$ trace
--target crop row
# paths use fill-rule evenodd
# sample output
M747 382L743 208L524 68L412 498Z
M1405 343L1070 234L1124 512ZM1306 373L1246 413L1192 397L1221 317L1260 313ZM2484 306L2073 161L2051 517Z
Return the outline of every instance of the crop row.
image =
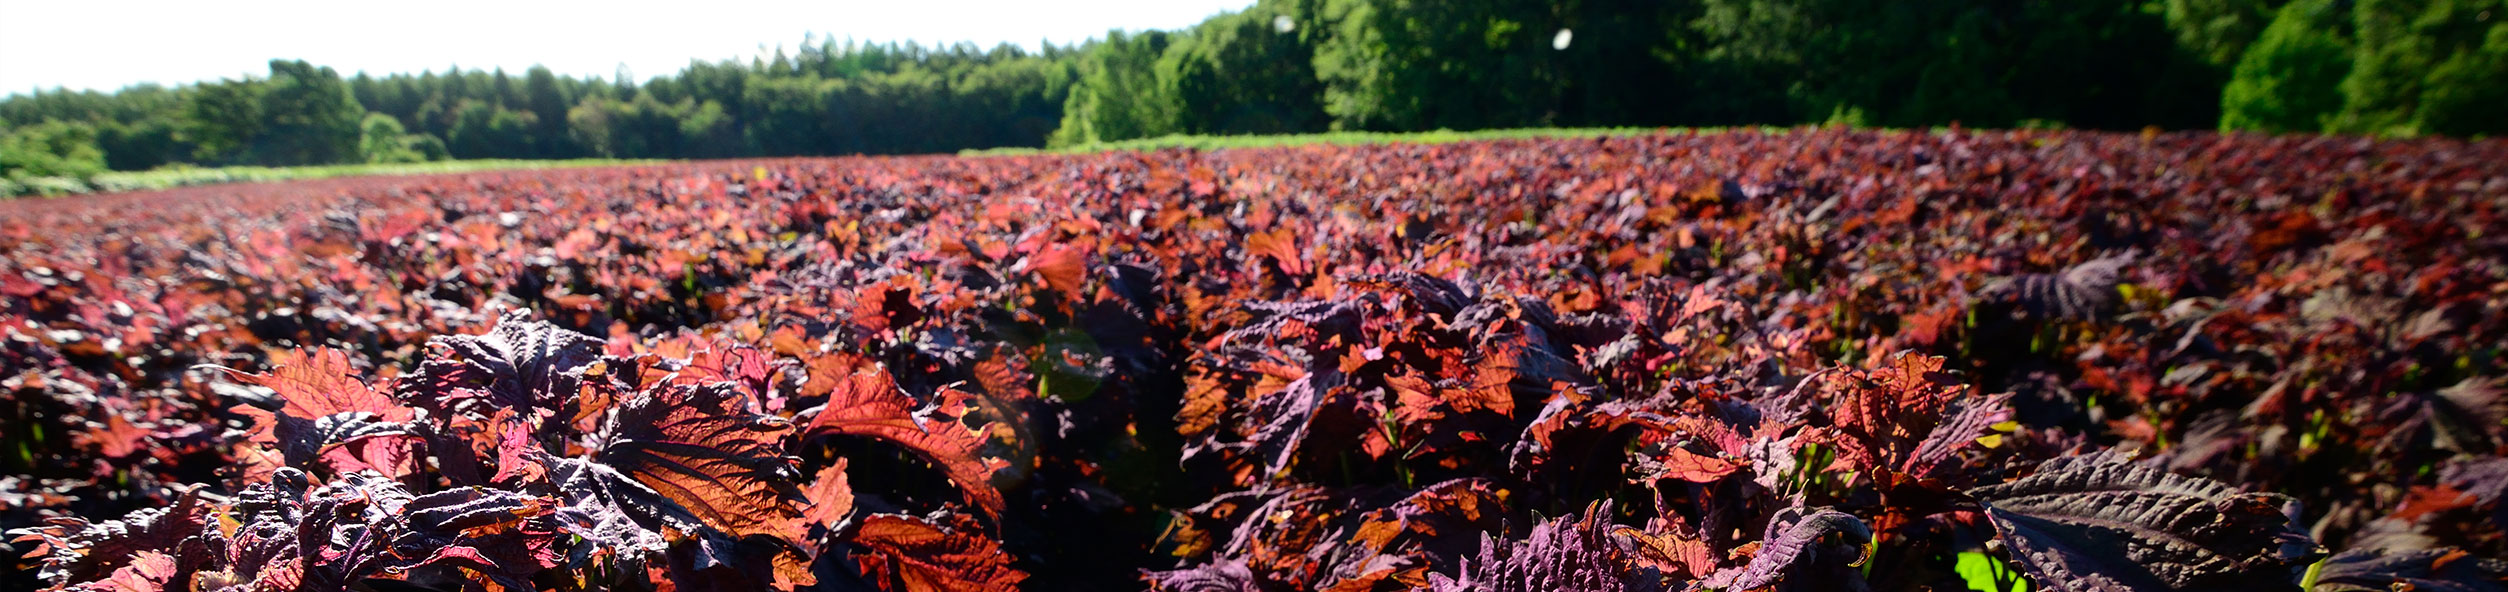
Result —
M747 161L196 188L0 206L0 521L29 560L12 585L115 590L467 589L1882 590L1964 589L2018 578L2050 590L2356 590L2508 584L2508 359L2508 143L2052 132L1805 131L1048 156Z

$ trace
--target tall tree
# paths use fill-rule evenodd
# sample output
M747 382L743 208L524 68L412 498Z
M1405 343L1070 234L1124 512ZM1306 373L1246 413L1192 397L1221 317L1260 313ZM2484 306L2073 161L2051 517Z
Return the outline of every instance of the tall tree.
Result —
M1176 119L1179 108L1173 94L1166 91L1158 79L1156 66L1169 46L1170 34L1156 30L1134 35L1112 30L1105 40L1079 57L1079 81L1067 98L1062 126L1056 131L1050 144L1059 146L1159 136L1180 131Z
M240 162L249 157L254 144L262 135L264 124L262 101L264 86L255 80L229 80L198 85L184 103L184 112L177 136L196 147L193 157L203 162L218 163Z
M526 109L534 116L536 124L530 131L536 148L530 156L537 158L573 158L581 155L581 150L571 140L567 132L567 113L575 102L564 90L558 78L547 67L535 65L527 71L525 82Z
M2357 40L2352 68L2341 86L2347 101L2335 127L2343 131L2396 134L2436 133L2458 135L2508 133L2508 83L2508 0L2359 0L2353 12Z
M1312 15L1301 15L1292 1L1263 1L1247 11L1214 17L1193 28L1190 37L1174 44L1159 63L1159 76L1176 96L1178 126L1185 132L1208 134L1269 134L1321 131L1329 125L1321 106L1322 88L1314 74L1311 37L1320 21Z
M2165 17L2179 44L2192 54L2217 67L2228 68L2238 63L2250 44L2258 40L2264 30L2276 17L2277 9L2285 0L2164 0Z
M2135 1L2011 2L1988 0L1933 0L1922 2L1886 2L1878 0L1706 0L1696 26L1713 47L1709 56L1742 64L1762 78L1791 81L1787 93L1805 118L1838 114L1888 126L1923 126L1958 121L1981 126L2010 126L2034 120L2107 128L2207 126L2217 120L2216 100L2221 77L2173 42L2163 20Z
M1315 71L1324 85L1324 109L1333 116L1336 128L1402 130L1548 125L1556 120L1560 98L1560 57L1554 43L1563 24L1555 6L1540 0L1493 0L1458 3L1429 2L1424 0L1335 0L1322 6L1323 21L1334 30L1315 50Z
M2223 131L2312 132L2325 129L2343 107L2344 99L2340 86L2351 69L2350 19L2341 0L2298 0L2282 7L2254 44L2245 51L2222 95L2222 115L2220 127Z
M359 142L364 111L335 70L295 60L274 60L269 63L271 75L262 100L264 124L261 139L255 143L264 163L282 165L322 164L361 161Z
M97 147L97 131L86 123L54 121L0 131L0 178L21 179L32 177L69 177L86 180L105 169L104 153Z
M397 120L388 115L380 113L369 113L361 124L360 151L366 163L398 163L421 162L428 160L428 156L412 146L413 136L409 136Z

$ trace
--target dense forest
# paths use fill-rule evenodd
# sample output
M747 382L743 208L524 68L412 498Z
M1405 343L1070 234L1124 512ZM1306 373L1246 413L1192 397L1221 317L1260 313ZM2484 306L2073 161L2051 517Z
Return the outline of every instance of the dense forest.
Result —
M2488 137L2508 127L2508 0L2079 0L2055 3L1978 0L1263 0L1182 31L1117 32L1076 46L982 48L806 39L796 49L744 61L694 62L678 73L641 80L463 69L369 76L291 60L272 60L267 76L177 86L139 85L112 92L44 90L0 100L0 175L75 177L172 165L288 165L482 158L665 158L945 152L965 148L1068 145L1166 135L1565 126L1701 126L1820 123L1900 127L1958 123L1978 127L2166 128Z

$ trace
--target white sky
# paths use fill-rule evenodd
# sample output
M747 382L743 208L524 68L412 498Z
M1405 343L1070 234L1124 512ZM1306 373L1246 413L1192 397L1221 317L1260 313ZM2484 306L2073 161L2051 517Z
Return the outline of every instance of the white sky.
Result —
M1041 39L1065 44L1103 35L1108 30L1177 29L1218 13L1250 7L1254 0L696 0L675 3L502 0L333 1L253 0L127 1L123 0L0 0L0 93L21 94L39 88L112 90L145 81L169 85L266 73L270 58L302 59L352 76L359 71L380 75L444 69L455 63L467 70L503 68L517 76L536 62L564 75L610 77L623 63L638 81L676 72L694 59L746 58L781 43L789 53L808 33L867 41L912 40L928 46L968 40L986 48L1005 41L1034 49Z

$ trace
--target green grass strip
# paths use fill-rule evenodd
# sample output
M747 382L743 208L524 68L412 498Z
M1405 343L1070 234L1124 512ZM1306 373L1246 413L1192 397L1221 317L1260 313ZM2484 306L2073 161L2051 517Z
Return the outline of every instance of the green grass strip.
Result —
M543 160L503 159L475 159L414 163L325 165L286 167L243 166L209 167L177 165L146 171L117 171L101 173L84 182L77 179L44 177L0 185L0 195L65 195L86 193L136 191L231 183L287 181L359 176L395 176L629 165L669 162L661 160L599 159Z
M960 156L1016 156L1046 154L1083 154L1116 151L1150 151L1172 148L1187 148L1206 150L1316 145L1347 145L1399 143L1428 144L1491 140L1635 136L1696 131L1700 133L1715 133L1729 128L1612 127L1608 128L1519 128L1465 131L1442 130L1419 132L1337 132L1273 135L1178 135L1086 144L1057 148L1011 147L960 151ZM1786 128L1763 128L1780 131Z

